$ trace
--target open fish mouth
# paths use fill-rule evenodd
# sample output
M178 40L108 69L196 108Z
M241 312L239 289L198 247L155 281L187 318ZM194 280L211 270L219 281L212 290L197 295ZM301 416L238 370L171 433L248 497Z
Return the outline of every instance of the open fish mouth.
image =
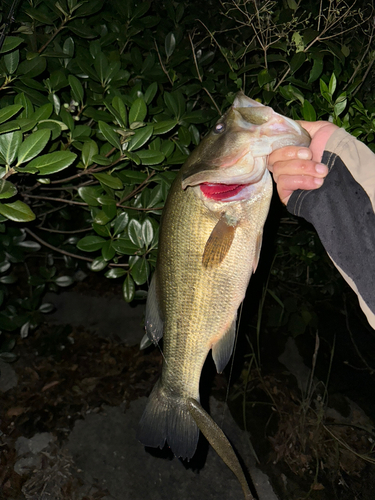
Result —
M208 183L200 184L200 189L204 196L215 201L222 201L231 198L236 197L242 190L246 188L250 184L230 184Z

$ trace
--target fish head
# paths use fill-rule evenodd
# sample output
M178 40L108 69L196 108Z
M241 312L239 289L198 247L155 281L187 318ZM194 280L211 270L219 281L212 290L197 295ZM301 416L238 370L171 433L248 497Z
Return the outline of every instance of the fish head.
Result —
M203 197L213 198L217 201L235 201L243 197L243 187L250 185L255 185L269 173L266 171L267 157L273 150L289 145L306 146L310 144L311 139L306 130L293 120L277 113L270 107L262 104L246 96L240 91L229 109L218 121L212 130L192 153L182 168L182 188L200 186Z

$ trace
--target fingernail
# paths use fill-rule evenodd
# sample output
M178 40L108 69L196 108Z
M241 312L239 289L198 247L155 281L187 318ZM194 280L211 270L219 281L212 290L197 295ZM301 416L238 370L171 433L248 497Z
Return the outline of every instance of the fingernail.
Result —
M314 182L318 187L322 185L324 181L324 179L322 178L314 178Z
M309 149L305 148L306 149L302 149L298 150L297 155L298 158L301 159L310 159L311 157L311 153Z
M328 172L328 167L324 164L319 163L315 165L315 170L317 173L326 175Z

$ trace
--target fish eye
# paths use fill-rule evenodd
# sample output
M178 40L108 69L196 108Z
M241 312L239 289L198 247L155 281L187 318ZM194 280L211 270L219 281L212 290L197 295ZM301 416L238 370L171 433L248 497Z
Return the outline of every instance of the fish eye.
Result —
M220 122L221 123L216 124L215 129L214 127L214 132L218 134L224 132L225 130L225 124Z

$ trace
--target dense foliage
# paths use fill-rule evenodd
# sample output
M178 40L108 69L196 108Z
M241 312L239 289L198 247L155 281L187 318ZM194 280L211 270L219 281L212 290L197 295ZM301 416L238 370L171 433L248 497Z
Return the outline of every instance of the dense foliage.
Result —
M14 23L8 16L10 4L2 4L3 33L7 35L0 51L0 272L0 331L20 331L24 337L39 323L41 313L50 311L50 306L42 303L45 289L69 285L80 262L87 263L91 271L104 272L107 278L122 280L125 301L143 297L156 260L160 214L175 172L239 89L285 114L309 120L330 119L371 144L375 131L375 107L373 101L373 14L368 4L346 3L342 0L316 2L232 0L199 2L114 0L105 2L98 0L23 0L16 11ZM270 327L286 323L293 334L302 333L314 320L313 301L305 297L301 306L301 296L287 299L293 283L310 286L314 293L333 294L338 280L311 228L297 232L298 223L282 219L269 289L275 303L267 320ZM14 267L26 262L31 253L40 255L42 250L46 252L28 277L28 290L20 297L16 291ZM9 338L3 348L3 357L9 357ZM65 269L58 257L64 257Z

